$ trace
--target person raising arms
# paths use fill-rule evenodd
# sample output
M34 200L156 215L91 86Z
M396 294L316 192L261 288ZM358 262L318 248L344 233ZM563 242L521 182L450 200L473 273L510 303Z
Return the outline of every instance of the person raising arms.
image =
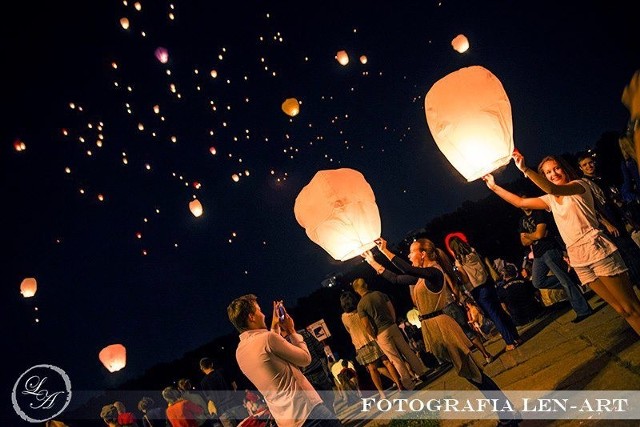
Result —
M532 198L522 198L497 185L492 174L487 174L483 178L488 188L504 200L516 207L551 211L567 250L570 262L582 284L587 285L625 319L637 334L640 335L640 301L634 291L629 279L628 270L617 248L599 227L592 193L588 184L579 178L577 174L561 157L547 156L540 162L537 172L526 166L524 156L515 150L512 156L518 169L546 194Z

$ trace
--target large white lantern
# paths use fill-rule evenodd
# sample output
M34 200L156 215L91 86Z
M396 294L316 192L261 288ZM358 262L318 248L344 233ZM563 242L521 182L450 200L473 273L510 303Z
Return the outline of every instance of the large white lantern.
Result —
M509 163L514 149L511 110L510 102L500 81L488 70L480 66L471 66L453 72L436 82L427 93L425 99L426 117L430 131L438 147L454 167L470 182Z
M373 248L381 233L381 222L373 191L361 173L353 169L342 168L340 169L318 171L309 183L301 190L296 199L294 207L294 213L297 221L306 231L307 236L330 254L336 260L344 261L360 255L365 251Z
M126 366L126 348L121 344L112 344L102 349L99 354L99 359L107 369L110 372L115 372L120 370Z

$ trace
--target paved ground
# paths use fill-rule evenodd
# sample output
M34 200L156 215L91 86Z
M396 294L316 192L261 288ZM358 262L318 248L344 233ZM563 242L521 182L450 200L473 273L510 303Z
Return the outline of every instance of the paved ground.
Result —
M566 303L556 304L550 313L519 329L525 343L511 352L504 352L505 342L498 336L494 336L485 343L489 351L497 356L496 360L485 368L485 372L504 390L640 390L640 340L627 323L593 293L588 299L596 312L578 325L570 322L576 316ZM640 426L640 420L525 420L520 425L521 427L594 426L602 427L609 426ZM451 369L436 379L418 387L425 391L460 390L475 390L468 382L460 377ZM362 406L357 404L348 406L344 405L336 407L345 425L361 427L383 427L390 423L390 419L355 420L354 415ZM472 420L450 419L440 419L441 427L487 427L496 425L496 417ZM428 424L419 421L410 425ZM480 354L474 353L480 361Z

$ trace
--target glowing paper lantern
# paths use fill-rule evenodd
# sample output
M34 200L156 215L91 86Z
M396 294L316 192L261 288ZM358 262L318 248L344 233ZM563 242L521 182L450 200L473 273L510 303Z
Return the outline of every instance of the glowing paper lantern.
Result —
M367 56L363 55L360 56L360 61L362 64L366 64L368 61Z
M127 30L129 28L130 24L129 19L125 17L124 17L120 19L120 23L123 29Z
M163 47L157 47L155 51L155 56L160 62L164 64L168 62L169 56L167 49Z
M307 236L330 254L334 259L344 261L359 255L375 246L375 240L379 238L381 233L381 222L373 191L361 173L353 169L342 168L340 169L318 171L309 183L300 192L295 200L294 213L297 221L306 231Z
M189 204L189 208L192 214L196 217L200 217L203 213L203 209L202 205L200 201L196 199L193 199Z
M115 372L120 370L126 366L126 348L121 344L112 344L102 349L99 354L99 359L109 372Z
M510 102L500 81L488 70L480 66L471 66L453 72L436 82L427 93L425 99L426 117L430 131L438 147L452 165L470 182L509 163L514 149L512 120Z
M283 102L281 107L283 112L292 117L297 115L300 111L299 107L299 103L297 99L295 98L288 98Z
M416 328L421 328L421 322L419 319L419 313L417 309L413 308L407 312L407 321L412 325L418 327Z
M341 65L346 66L349 62L349 58L347 52L344 50L342 50L336 53L336 59Z
M21 282L20 289L20 293L26 298L33 297L35 294L37 290L37 282L35 278L26 278Z
M455 50L460 53L462 53L466 52L469 48L469 43L467 37L462 34L458 34L452 41L451 44L454 49Z

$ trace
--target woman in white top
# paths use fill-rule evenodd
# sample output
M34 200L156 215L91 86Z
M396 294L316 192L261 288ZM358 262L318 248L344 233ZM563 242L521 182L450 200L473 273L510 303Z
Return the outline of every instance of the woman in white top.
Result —
M492 174L485 175L483 179L488 187L500 197L517 208L547 210L551 211L561 236L566 246L570 262L583 285L588 285L604 300L609 304L625 319L638 335L640 335L640 302L630 282L627 268L617 248L600 229L593 198L589 184L580 179L577 174L563 159L553 156L546 157L539 163L538 172L526 167L523 155L514 150L513 158L518 169L536 185L547 194L533 198L522 198L497 185Z

